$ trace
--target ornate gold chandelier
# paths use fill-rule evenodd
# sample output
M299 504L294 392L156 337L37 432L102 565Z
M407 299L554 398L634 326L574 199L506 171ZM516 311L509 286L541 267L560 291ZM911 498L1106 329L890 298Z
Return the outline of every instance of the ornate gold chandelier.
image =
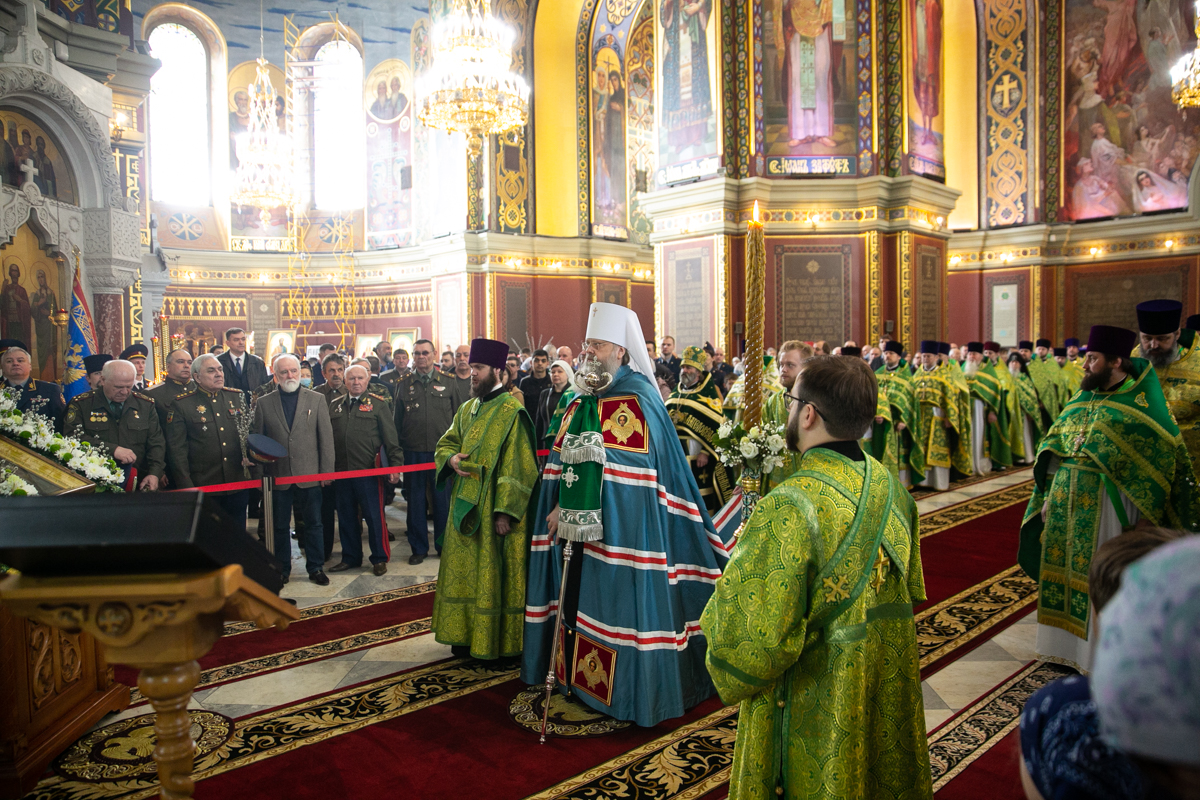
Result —
M1182 109L1193 107L1200 107L1200 41L1198 41L1197 50L1182 57L1170 71L1170 75L1172 83L1172 99L1175 104ZM1196 36L1200 39L1200 15L1197 15Z
M291 207L295 202L291 149L286 136L280 132L275 108L276 94L268 72L266 59L258 57L255 82L248 87L250 98L248 131L237 138L235 148L238 164L235 176L235 186L231 200L236 206L259 208L264 227L270 226L270 210L280 207Z
M502 133L524 124L528 117L529 87L523 78L512 71L512 55L513 31L491 15L490 0L454 0L451 13L434 25L432 33L433 60L430 69L418 82L419 118L427 126L466 134L469 152L474 156L481 154L484 136Z

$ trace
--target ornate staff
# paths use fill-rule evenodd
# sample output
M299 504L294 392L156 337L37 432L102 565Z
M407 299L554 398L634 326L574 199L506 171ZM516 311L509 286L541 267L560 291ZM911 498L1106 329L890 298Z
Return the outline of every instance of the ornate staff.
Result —
M575 377L576 386L583 392L562 447L562 462L582 475L572 483L579 484L573 488L570 483L560 492L558 537L564 540L561 580L545 690L540 743L545 744L550 702L557 683L556 661L562 639L563 611L567 594L567 583L574 542L598 541L602 536L599 489L602 485L605 457L596 408L596 398L612 384L614 378L602 369L600 362L589 356Z

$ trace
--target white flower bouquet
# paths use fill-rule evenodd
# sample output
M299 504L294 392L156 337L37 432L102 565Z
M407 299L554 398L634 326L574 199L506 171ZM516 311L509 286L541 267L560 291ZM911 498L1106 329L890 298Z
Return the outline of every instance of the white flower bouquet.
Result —
M43 415L35 413L23 413L17 409L17 391L6 388L0 392L0 433L45 456L61 463L70 469L96 484L97 491L121 492L125 476L114 460L103 451L74 437L67 437L55 432L51 420Z
M728 467L766 475L782 465L785 460L781 454L787 449L782 426L754 426L747 431L740 423L736 424L728 420L721 424L713 441L714 447L722 463Z
M38 494L34 486L17 476L13 470L5 467L0 467L0 496L34 496Z

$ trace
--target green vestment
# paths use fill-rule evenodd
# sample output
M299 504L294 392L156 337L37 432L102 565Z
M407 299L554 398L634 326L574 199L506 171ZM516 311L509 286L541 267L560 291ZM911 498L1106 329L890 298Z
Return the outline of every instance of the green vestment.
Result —
M960 387L946 364L929 371L919 367L913 378L914 395L921 408L920 429L924 438L926 465L930 467L951 467L964 475L973 475L971 448L971 429L969 405L969 393L965 386ZM943 417L938 419L932 410L936 407L942 410ZM945 428L943 419L950 421L950 429Z
M694 477L710 514L715 514L726 503L733 491L732 479L726 466L721 462L713 444L718 429L725 420L722 409L722 401L710 374L704 373L696 385L686 390L681 383L666 401L666 407L682 444ZM699 453L707 454L707 463L702 467L697 464Z
M984 435L984 452L994 465L1011 468L1013 461L1010 435L1011 419L1003 380L991 365L984 363L974 375L966 375L971 400L981 400L984 406L984 420L986 427ZM992 423L987 416L993 412L998 420Z
M1144 359L1131 359L1131 375L1119 388L1105 392L1080 391L1068 404L1041 442L1034 470L1035 488L1022 523L1019 562L1025 572L1039 582L1038 623L1063 629L1083 639L1088 639L1089 611L1088 575L1099 529L1102 504L1113 503L1124 526L1125 518L1119 495L1127 496L1142 517L1157 525L1195 529L1200 516L1192 464L1177 427L1169 412L1157 376ZM1049 497L1050 511L1044 523L1041 510ZM1050 476L1050 467L1057 459L1057 470Z
M885 466L892 475L898 479L901 469L908 469L910 484L918 484L924 480L926 463L922 435L920 406L916 399L911 373L905 360L901 360L895 369L890 369L885 365L876 370L879 399L876 416L885 418L883 422L873 422L871 439L867 441L865 449ZM903 423L906 430L899 430L898 423Z
M1041 425L1042 429L1047 429L1057 419L1062 407L1059 383L1044 361L1035 354L1026 365L1029 376L1044 414ZM1053 367L1058 370L1056 362Z
M763 424L772 430L779 429L781 436L785 432L789 413L788 390L770 394L765 400L762 415ZM763 478L763 490L764 494L782 483L796 471L800 462L800 454L785 448L779 455L783 463Z
M858 463L821 446L806 452L795 475L759 501L700 620L708 642L706 664L724 703L741 703L729 794L732 800L931 798L931 779L912 606L925 599L915 502L873 457Z
M435 640L443 644L470 646L472 656L485 660L519 655L522 651L528 542L527 512L536 508L535 490L539 475L535 454L533 426L523 406L513 395L503 392L483 402L474 398L458 407L452 425L438 442L435 455L439 489L448 478L453 478L451 505L440 562L432 621ZM493 514L502 512L513 518L509 535L501 537L495 533ZM459 467L472 474L465 478L456 474L448 463L456 453L466 453Z
M1200 349L1197 345L1196 331L1186 328L1181 331L1178 346L1178 358L1166 366L1155 369L1170 411L1179 428L1194 464L1200 463ZM1134 349L1133 356L1140 356L1140 347Z

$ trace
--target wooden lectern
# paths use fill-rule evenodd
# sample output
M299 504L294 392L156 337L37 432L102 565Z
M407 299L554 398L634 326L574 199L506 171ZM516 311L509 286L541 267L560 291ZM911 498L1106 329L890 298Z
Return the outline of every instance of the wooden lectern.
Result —
M222 634L224 621L252 620L261 628L274 626L282 629L300 616L297 609L245 575L240 565L232 564L211 572L184 574L38 578L14 574L0 581L0 601L14 614L69 637L84 632L102 645L108 661L139 668L138 689L149 699L157 715L155 758L163 800L191 798L194 783L191 777L194 750L187 707L201 673L197 659L207 653Z

